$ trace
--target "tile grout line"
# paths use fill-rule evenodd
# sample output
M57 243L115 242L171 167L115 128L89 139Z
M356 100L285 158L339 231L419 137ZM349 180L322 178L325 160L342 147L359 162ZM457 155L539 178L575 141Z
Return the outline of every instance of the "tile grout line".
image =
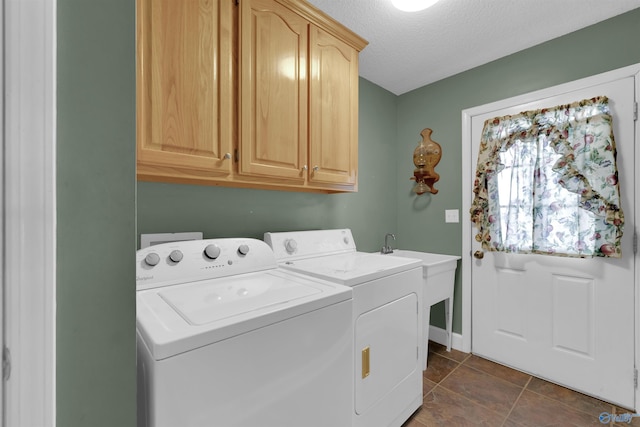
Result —
M523 385L517 383L509 380L501 376L493 374L492 372L485 370L481 368L467 365L464 365L469 368L488 375L492 377L518 387L523 387ZM520 373L529 377L527 381L524 386L526 387L533 377L534 376L523 371L520 371L516 369L506 365L502 365L496 362L477 356L477 357L495 364L501 367L509 369L516 372Z
M568 404L563 401L538 392L534 390L528 390L528 391L537 395L545 399L553 401L558 403L574 411L578 412L592 416L593 414ZM613 414L615 410L615 405L608 402L603 401L599 400L602 402L610 406L610 413ZM597 399L597 398L583 394L574 390L566 388L575 393L581 394L585 396L590 397ZM613 421L606 425L614 426ZM567 388L563 386L559 387Z
M508 421L510 416L515 408L524 392L525 391L532 380L533 376L529 375L529 378L522 388L518 396L515 400L513 404L507 414L502 424L504 427L504 424Z
M472 400L461 394L449 389L450 388L440 385L461 366L471 358L472 354L471 352L461 361L448 357L444 354L440 353L432 352L434 354L456 363L456 366L444 377L438 382L435 385L425 397L430 393L436 390L436 388L441 388L449 392L457 395L479 406L498 414L501 414L493 409ZM529 376L529 377L524 386L521 386L489 372L471 366L465 365L467 367L510 384L522 387L521 391L508 412L502 424L503 425L507 422L515 407L523 394L530 384L534 377L534 376L525 372L519 371ZM530 389L529 391L547 400L556 402L572 410L580 412L584 414L594 415L590 413L572 406L562 401ZM615 409L615 405L602 401L611 406L611 413L614 413ZM613 421L608 424L610 426L614 426Z
M503 416L503 414L495 409L473 400L466 396L465 395L441 385L439 382L436 386L442 388L448 392L454 394L471 403L494 413L499 416ZM517 402L531 379L531 375L529 379L519 394L511 408L504 418L502 426L506 422L514 407ZM481 373L493 376L481 370L465 365L467 368L475 370ZM493 377L497 379L519 387L519 385L514 384L507 381L499 377L495 376ZM443 378L441 382L442 382L452 373L458 368L456 367L450 374ZM435 386L430 392L435 390ZM458 364L462 366L462 363Z
M589 415L593 415L592 413L578 408L566 403L562 400L551 397L545 394L540 393L534 390L529 389L529 391L548 400L560 403L562 405L572 410ZM537 378L543 381L548 382L547 380L516 369L505 365L500 365L522 373L528 375L529 377L516 401L517 402L524 391L529 385L533 378ZM520 385L488 372L481 369L466 365L469 368L473 369L514 385L519 386ZM571 391L597 400L611 406L611 413L613 413L615 406L609 402L603 401L592 396L586 395L575 390L570 389L566 387L557 385ZM469 358L465 358L466 361Z
M433 387L427 395L438 388L445 390L450 393L454 394L471 403L499 415L503 415L494 409L475 401L460 393L441 385L441 384L470 358L472 354L470 352L469 355L459 362L452 359L448 359L457 363L457 366L453 369ZM505 417L503 424L507 421L508 417L519 399L524 390L531 380L531 375L515 401L510 410ZM495 378L513 385L517 385L498 377L478 369L465 365L465 367L475 370L481 373L489 375Z
M463 362L459 362L455 360L447 358L443 356L436 353L432 353L438 355L449 360L456 362L457 364L450 372L441 379L435 384L438 386L455 371L461 366ZM466 359L467 358L463 359L466 360Z
M424 370L423 373L423 379L425 378L430 381L434 383L435 385L427 394L423 396L423 404L425 398L434 391L441 386L441 383L447 378L462 365L463 362L448 358L432 351L433 355L437 355L454 362L457 364L451 371L437 382L433 381L428 378L424 377ZM445 387L441 387L448 391L453 392ZM466 360L471 354L463 359ZM427 368L428 370L428 365Z

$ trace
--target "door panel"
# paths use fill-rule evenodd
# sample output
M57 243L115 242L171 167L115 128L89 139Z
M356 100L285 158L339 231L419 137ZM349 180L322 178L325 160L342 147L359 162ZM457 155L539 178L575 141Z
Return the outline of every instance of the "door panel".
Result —
M310 95L310 162L312 173L310 179L313 183L357 184L358 130L358 122L357 105L351 105L358 100L358 51L318 28L312 25L310 36L311 66Z
M240 144L241 152L239 170L240 175L262 176L290 180L300 183L306 180L307 138L308 70L307 58L309 25L307 20L277 2L262 0L251 0L240 3L241 10L240 93L241 114L240 119Z
M355 412L359 415L366 412L399 384L411 375L416 370L417 353L416 338L418 334L418 302L416 294L410 294L360 315L356 320L355 325L356 344L354 349L356 365L355 378ZM364 357L368 360L369 369L363 368ZM362 356L362 351L366 351L366 356Z
M559 275L554 275L552 286L552 313L553 319L552 340L553 348L570 352L588 357L594 358L594 323L595 303L594 299L595 285L593 280L584 278Z
M177 167L193 172L222 175L227 175L231 172L232 162L224 156L231 153L232 106L233 102L231 65L232 61L231 35L232 19L232 5L228 2L183 1L165 0L137 0L137 36L138 40L137 63L138 142L137 157L140 175L154 175L158 173L157 167Z
M622 259L604 258L582 259L488 252L481 258L472 261L472 349L473 353L611 402L631 408L635 405L634 368L634 258L632 244L635 217L634 184L634 77L627 77L604 84L592 86L533 102L523 103L472 117L472 159L477 159L479 141L484 121L489 118L568 103L602 95L608 96L614 126L622 205L625 217L625 231L622 241ZM480 250L480 244L472 240L472 251Z
M497 269L497 307L503 308L497 312L497 330L504 334L510 335L514 337L525 338L526 312L519 309L524 303L526 298L524 283L522 279L523 271L504 269Z

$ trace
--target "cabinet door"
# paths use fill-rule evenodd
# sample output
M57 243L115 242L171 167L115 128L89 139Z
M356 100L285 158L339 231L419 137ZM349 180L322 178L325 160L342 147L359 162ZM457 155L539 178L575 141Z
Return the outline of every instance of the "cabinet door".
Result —
M137 109L138 131L137 135L138 177L151 179L155 176L223 175L231 173L231 156L233 124L232 37L232 0L137 0Z
M241 11L240 30L240 98L241 114L239 130L240 150L240 164L239 171L240 175L262 176L304 183L306 179L308 94L307 63L308 35L309 21L272 0L244 0L240 2Z
M310 149L311 183L347 184L356 190L357 184L358 128L358 51L320 29L312 25L310 33L311 77L310 88Z

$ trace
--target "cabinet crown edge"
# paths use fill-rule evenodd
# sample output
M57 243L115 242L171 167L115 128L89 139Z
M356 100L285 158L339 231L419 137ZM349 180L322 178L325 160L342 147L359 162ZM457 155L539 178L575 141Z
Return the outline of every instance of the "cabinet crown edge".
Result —
M302 16L325 31L356 49L360 53L369 43L368 41L357 34L316 7L304 0L274 0L282 5L295 11Z

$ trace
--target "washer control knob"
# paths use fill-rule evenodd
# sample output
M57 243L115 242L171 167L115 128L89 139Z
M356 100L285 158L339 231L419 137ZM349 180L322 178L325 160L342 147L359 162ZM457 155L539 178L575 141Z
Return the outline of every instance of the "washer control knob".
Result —
M243 244L239 246L238 251L239 254L244 256L245 254L246 256L250 249L248 245L244 244Z
M219 257L220 253L221 252L219 247L218 246L214 244L210 244L205 247L204 251L204 255L208 258L213 260Z
M169 256L170 260L176 263L180 262L183 258L183 253L179 250L175 250L171 252Z
M297 248L297 242L293 239L287 239L284 243L285 248L287 252L287 253L291 254L295 252Z
M152 267L156 265L160 262L160 257L157 253L153 252L152 252L148 254L147 255L144 260L147 265Z

